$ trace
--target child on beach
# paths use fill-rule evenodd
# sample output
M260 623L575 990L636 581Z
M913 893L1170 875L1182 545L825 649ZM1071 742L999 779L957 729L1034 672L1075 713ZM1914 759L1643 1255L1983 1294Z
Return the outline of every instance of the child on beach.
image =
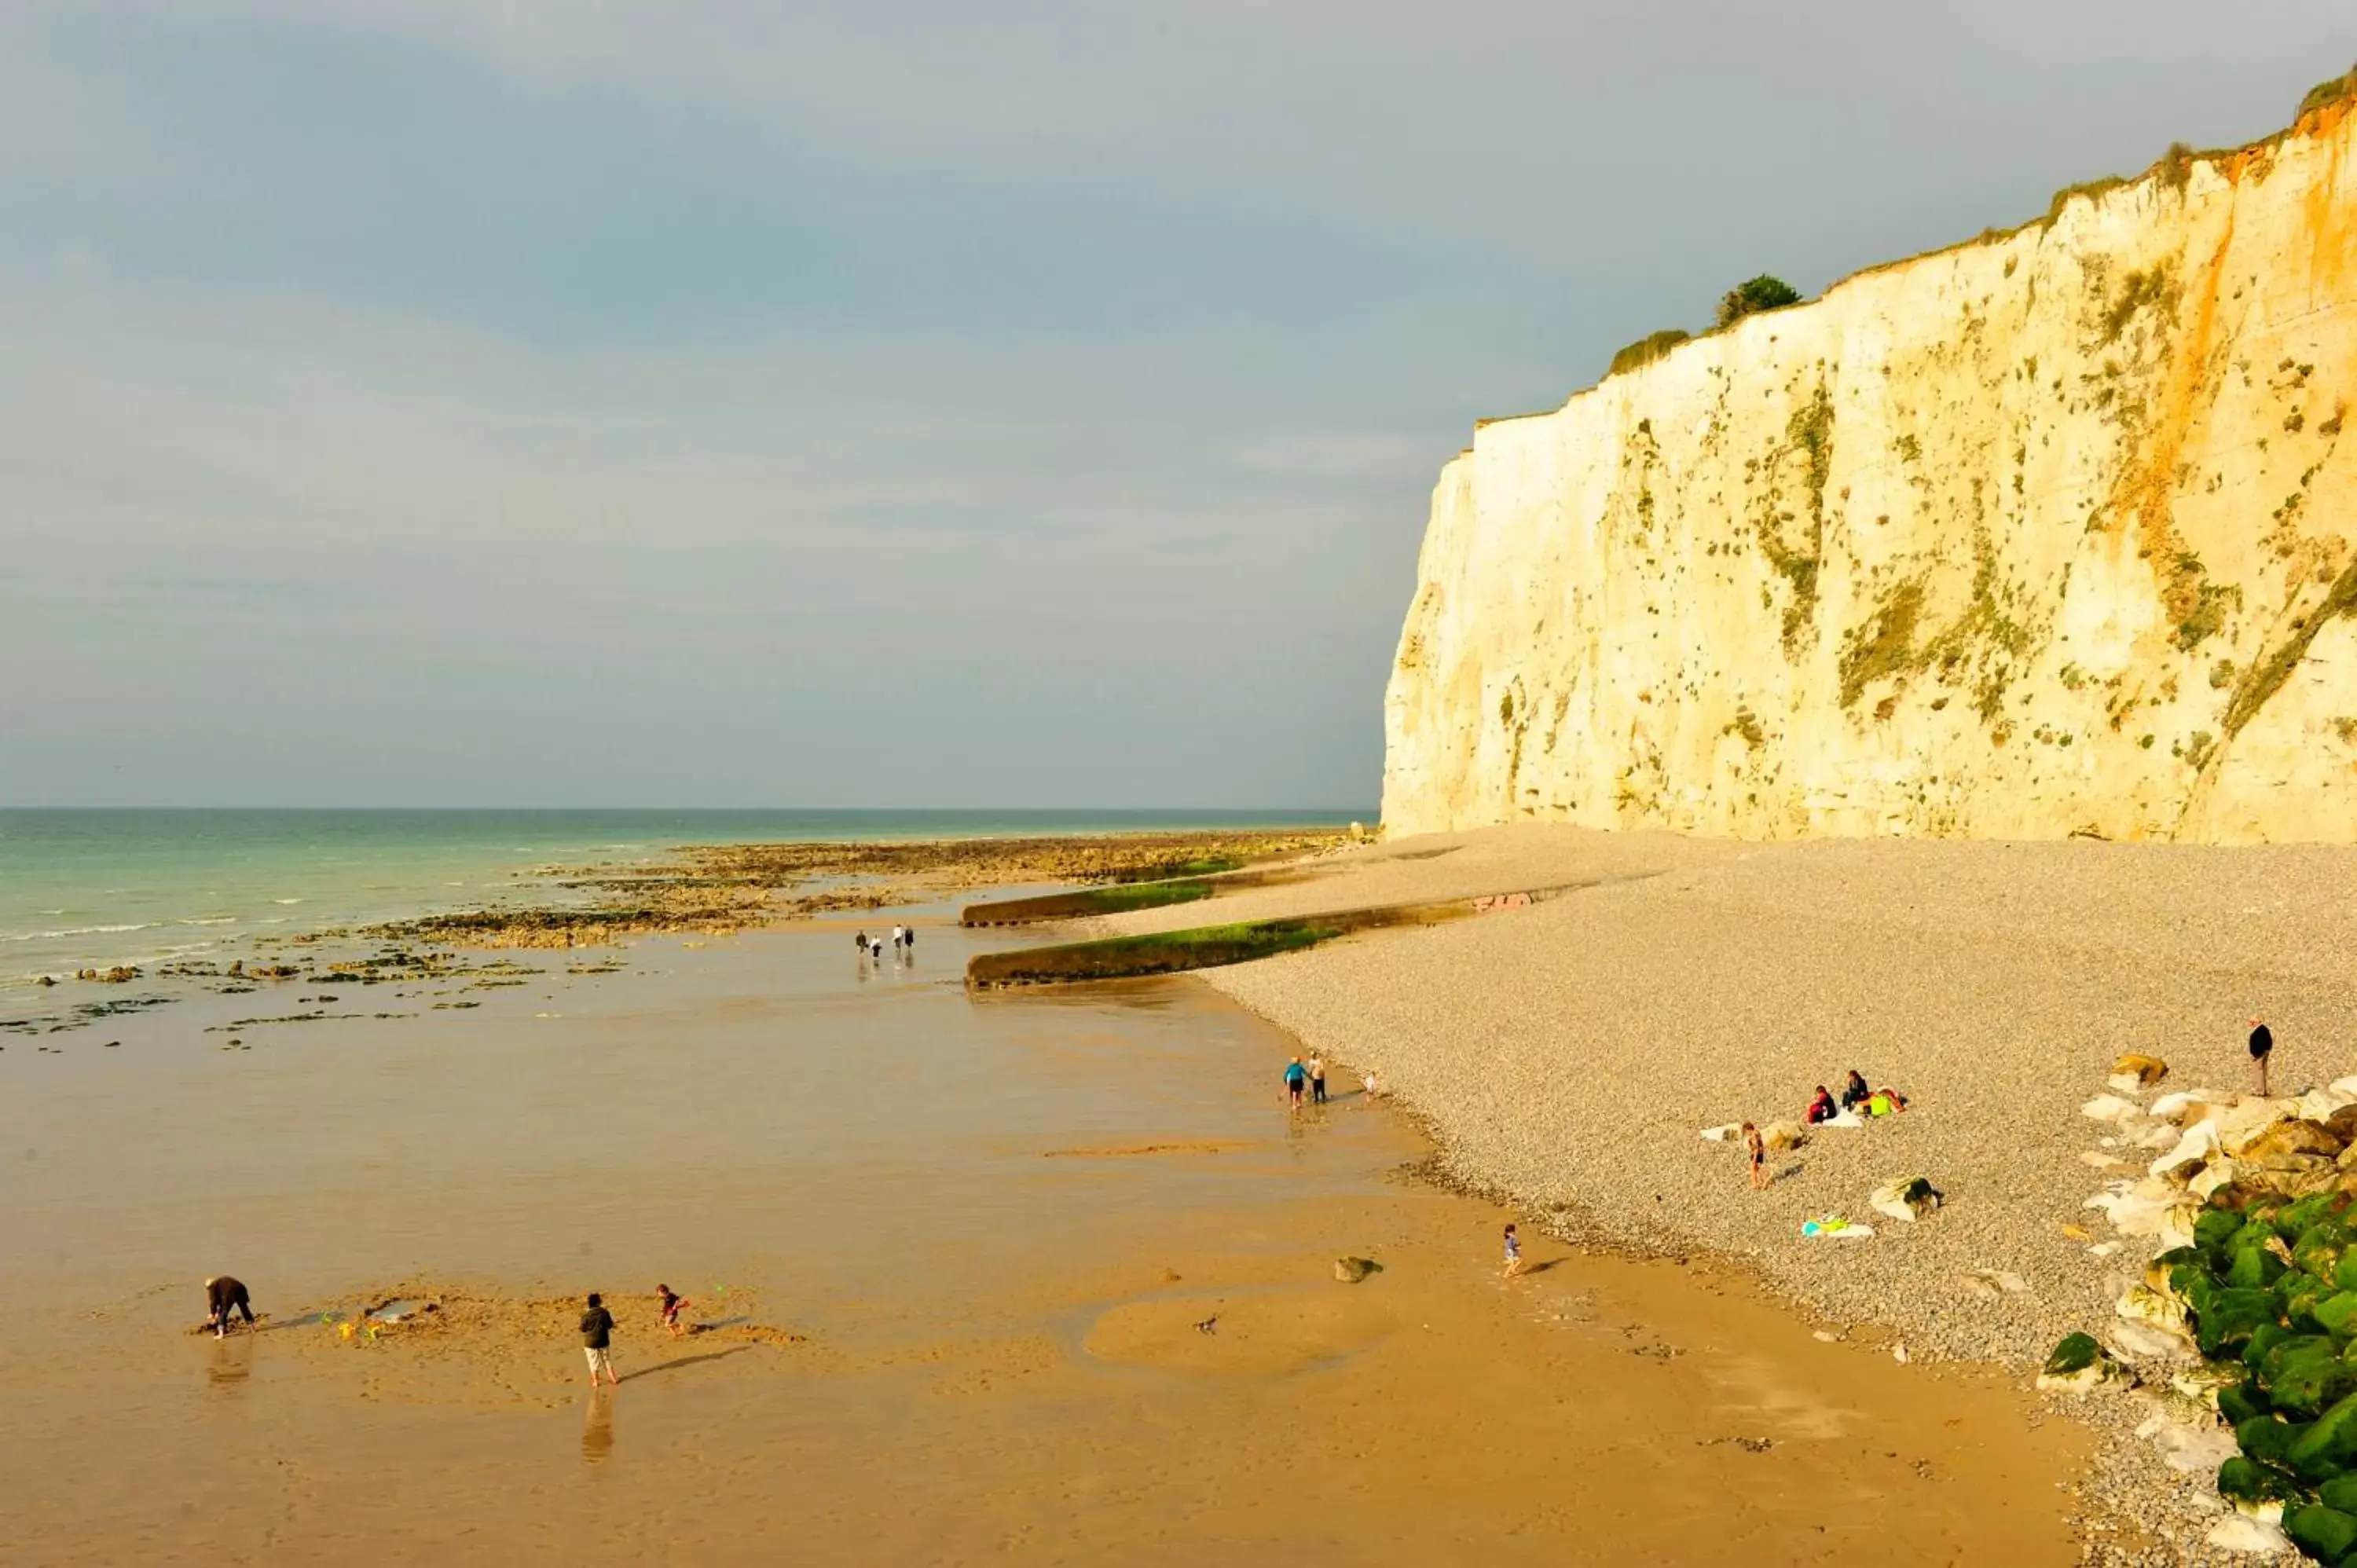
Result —
M1503 1273L1506 1277L1515 1276L1523 1271L1523 1262L1516 1225L1509 1221L1504 1227L1503 1235L1504 1266Z
M1380 1097L1381 1092L1376 1073L1371 1070L1364 1075L1363 1083L1364 1091L1370 1097Z
M2260 1016L2254 1016L2249 1020L2252 1026L2248 1040L2248 1050L2252 1061L2255 1090L2260 1097L2268 1095L2269 1078L2268 1074L2269 1059L2274 1045L2271 1030Z
M672 1335L677 1337L684 1331L679 1318L681 1311L690 1304L687 1298L678 1295L666 1284L658 1283L658 1294L662 1321Z
M609 1312L603 1306L600 1294L592 1292L586 1297L586 1308L579 1324L593 1391L602 1374L614 1388L619 1386L610 1358L610 1338L615 1323Z
M1308 1065L1311 1101L1315 1104L1327 1104L1326 1069L1321 1056L1313 1055Z
M1300 1058L1297 1057L1292 1059L1285 1071L1284 1077L1290 1110L1297 1111L1301 1107L1308 1073Z
M1764 1141L1755 1124L1747 1121L1740 1127L1749 1155L1750 1186L1754 1191L1764 1189L1769 1184Z

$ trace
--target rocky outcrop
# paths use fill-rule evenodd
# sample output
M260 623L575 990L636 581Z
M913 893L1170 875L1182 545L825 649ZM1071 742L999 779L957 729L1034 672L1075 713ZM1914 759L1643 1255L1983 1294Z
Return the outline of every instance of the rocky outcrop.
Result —
M2233 152L2172 157L2138 180L2064 195L2046 220L1846 279L1813 304L1752 317L1576 394L1560 411L1487 423L1441 475L1386 703L1385 831L1401 834L1535 819L1773 838L1850 832L2255 841L2357 840L2357 445L2346 427L2357 390L2357 126L2346 96L2309 110L2284 136Z

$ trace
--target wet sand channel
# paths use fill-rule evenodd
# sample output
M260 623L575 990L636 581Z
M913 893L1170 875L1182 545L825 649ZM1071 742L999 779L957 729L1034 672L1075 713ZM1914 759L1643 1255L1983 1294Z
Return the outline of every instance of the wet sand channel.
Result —
M1404 1120L1357 1094L1289 1119L1274 1090L1288 1039L1190 980L970 998L963 962L1006 935L963 932L929 908L914 966L857 964L846 923L630 947L617 973L573 976L558 954L524 984L444 995L426 983L314 1007L405 1015L224 1027L300 999L201 995L0 1053L0 1155L17 1176L0 1212L0 1287L16 1308L0 1348L0 1475L14 1562L418 1560L1225 1563L1914 1563L2076 1560L2067 1520L2081 1441L1992 1373L1901 1367L1875 1344L1825 1342L1727 1271L1577 1255L1532 1235L1524 1277L1499 1275L1500 1209L1402 1176L1427 1149ZM616 1305L620 1389L590 1396L572 1322L588 1288ZM253 1284L263 1332L198 1337L201 1277L224 1271ZM693 1335L662 1335L650 1297L659 1281L688 1294ZM1333 1278L1342 1255L1383 1264L1361 1284ZM404 1320L369 1328L361 1309L396 1296Z

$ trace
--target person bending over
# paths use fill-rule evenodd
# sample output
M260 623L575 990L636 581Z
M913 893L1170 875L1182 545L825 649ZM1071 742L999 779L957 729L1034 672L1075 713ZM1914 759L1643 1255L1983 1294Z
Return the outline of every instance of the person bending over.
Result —
M241 1282L230 1276L214 1276L205 1281L209 1309L208 1325L213 1328L217 1337L225 1337L232 1311L242 1314L245 1323L251 1326L255 1320L252 1310L247 1287Z

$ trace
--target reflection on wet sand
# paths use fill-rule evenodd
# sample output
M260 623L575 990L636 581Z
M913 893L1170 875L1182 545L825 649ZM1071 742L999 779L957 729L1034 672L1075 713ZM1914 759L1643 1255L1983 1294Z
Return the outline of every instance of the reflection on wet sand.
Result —
M581 1454L584 1460L593 1465L601 1463L610 1457L614 1444L613 1417L614 1393L610 1388L592 1390L587 1401L581 1443Z
M216 1339L207 1366L209 1380L215 1385L235 1385L244 1382L252 1374L253 1356L253 1338L249 1335L241 1335L229 1338Z
M2057 1482L2074 1457L2058 1427L2025 1435L2016 1392L1824 1344L1724 1276L1574 1256L1497 1280L1495 1209L1391 1178L1423 1146L1399 1120L1361 1106L1287 1117L1275 1090L1290 1044L1188 982L1028 1002L923 983L860 989L834 929L681 948L645 942L619 976L558 980L422 1021L328 1023L263 1053L210 1051L203 1002L124 1024L136 1071L0 1061L0 1149L39 1139L47 1177L0 1206L0 1291L50 1303L0 1344L0 1488L23 1561L641 1558L836 1562L1683 1561L1816 1562L1838 1533L1846 1564L1942 1560L2071 1561ZM231 1262L284 1317L221 1342L185 1333L188 1258ZM619 1389L582 1395L579 1303L593 1289L613 1308ZM696 1300L700 1332L672 1339L652 1293L667 1278ZM928 950L952 974L977 938L928 929ZM631 1464L611 1464L622 1402L633 1405ZM369 1332L339 1333L361 1304L391 1302ZM59 1284L37 1259L99 1257ZM201 1402L234 1388L239 1420L221 1423ZM580 1462L555 1453L578 1409ZM1382 1263L1343 1283L1338 1257Z

